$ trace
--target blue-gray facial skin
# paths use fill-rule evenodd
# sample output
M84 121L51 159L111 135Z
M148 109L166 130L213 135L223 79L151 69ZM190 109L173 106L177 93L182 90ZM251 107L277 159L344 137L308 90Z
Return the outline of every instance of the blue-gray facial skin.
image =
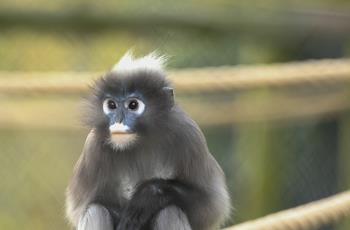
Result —
M136 122L142 115L146 108L145 99L138 93L134 93L126 96L117 96L107 95L103 102L103 110L105 114L109 120L109 125L111 133L136 133Z

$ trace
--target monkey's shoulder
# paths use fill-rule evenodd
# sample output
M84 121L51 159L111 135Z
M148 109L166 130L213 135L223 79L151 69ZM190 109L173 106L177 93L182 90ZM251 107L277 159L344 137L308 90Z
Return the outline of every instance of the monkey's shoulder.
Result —
M169 127L168 127L171 139L170 138L171 145L175 145L177 149L178 148L182 148L186 150L198 152L204 152L204 153L208 152L206 140L200 128L196 122L185 112L179 107L176 107L173 112L171 121Z

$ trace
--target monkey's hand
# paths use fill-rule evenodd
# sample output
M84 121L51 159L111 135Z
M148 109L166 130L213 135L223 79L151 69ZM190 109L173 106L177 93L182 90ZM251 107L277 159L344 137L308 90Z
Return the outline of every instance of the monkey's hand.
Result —
M121 214L120 220L116 230L140 230L149 225L154 216L159 213L159 211L168 206L175 203L175 199L177 196L178 191L174 188L169 180L159 179L151 179L138 186L136 190L131 199L127 205L123 210Z

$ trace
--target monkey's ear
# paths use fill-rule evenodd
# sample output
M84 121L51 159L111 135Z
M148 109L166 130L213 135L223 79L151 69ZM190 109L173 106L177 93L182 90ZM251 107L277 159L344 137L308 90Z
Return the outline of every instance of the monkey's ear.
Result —
M174 103L174 89L170 87L163 87L163 90L168 98L170 102L170 108L173 107Z

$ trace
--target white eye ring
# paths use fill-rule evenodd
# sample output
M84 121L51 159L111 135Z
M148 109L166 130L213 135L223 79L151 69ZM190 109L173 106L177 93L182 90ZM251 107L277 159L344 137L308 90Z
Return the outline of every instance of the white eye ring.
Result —
M117 108L117 102L110 98L108 98L104 100L103 103L103 111L106 115L116 110Z
M135 98L131 98L127 100L126 99L124 106L125 104L125 108L129 110L129 111L134 113L138 115L142 114L143 113L145 109L145 104L139 99Z

